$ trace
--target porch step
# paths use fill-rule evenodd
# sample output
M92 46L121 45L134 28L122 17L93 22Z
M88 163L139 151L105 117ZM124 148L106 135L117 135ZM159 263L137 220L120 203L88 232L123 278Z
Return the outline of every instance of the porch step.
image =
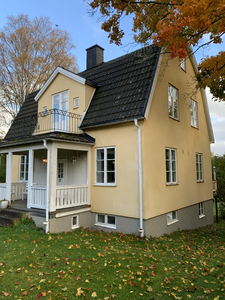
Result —
M2 210L1 209L0 216L0 226L8 226L17 225L19 223L20 219L23 219L30 214L25 211L19 211L11 208L7 208Z

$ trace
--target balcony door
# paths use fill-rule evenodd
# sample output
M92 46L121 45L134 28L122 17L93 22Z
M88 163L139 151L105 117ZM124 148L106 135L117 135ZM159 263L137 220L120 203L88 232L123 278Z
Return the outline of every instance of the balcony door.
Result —
M66 92L63 92L53 95L53 109L54 109L52 117L52 129L55 131L62 131L67 132L68 130L68 123L69 119L68 114L69 91L64 91Z

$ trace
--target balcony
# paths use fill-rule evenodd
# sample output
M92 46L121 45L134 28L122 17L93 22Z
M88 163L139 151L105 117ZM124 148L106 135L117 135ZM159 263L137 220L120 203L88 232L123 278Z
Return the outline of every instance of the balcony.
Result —
M69 133L73 133L80 134L84 132L78 128L81 122L82 116L66 111L61 110L57 109L51 109L38 113L37 116L37 123L34 130L33 135L42 134L44 133L57 131Z

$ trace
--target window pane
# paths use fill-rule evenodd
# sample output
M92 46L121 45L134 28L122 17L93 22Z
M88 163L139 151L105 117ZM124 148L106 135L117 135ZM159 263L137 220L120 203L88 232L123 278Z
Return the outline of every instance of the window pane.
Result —
M171 150L172 160L176 160L176 155L175 150Z
M174 182L178 181L176 179L176 172L172 172L173 183Z
M97 183L104 183L104 172L98 172L96 173L97 177L96 175L97 179L96 177Z
M170 171L170 161L166 161L166 171Z
M101 150L97 150L97 160L99 160L103 159L104 161L104 149L99 149Z
M23 154L21 157L21 163L24 163L25 161L25 156Z
M176 219L177 217L177 213L178 212L174 211L172 213L172 219Z
M115 183L115 172L107 172L107 183Z
M97 161L97 171L104 171L104 161Z
M170 159L170 150L168 149L166 149L166 159Z
M172 171L176 171L176 161L172 161Z
M167 183L170 183L171 181L171 174L172 173L168 172L166 174Z
M107 149L107 159L114 159L115 157L115 149L113 148L111 149Z
M59 109L59 95L54 95L53 98L53 108Z
M113 160L108 160L107 163L107 171L114 171L115 169L115 161Z
M113 225L115 225L115 217L111 216L108 216L108 222L106 223Z
M73 225L77 225L77 216L74 216L73 219Z
M103 215L98 214L98 222L101 223L105 223L105 216Z
M174 103L174 118L178 118L178 104L177 99Z

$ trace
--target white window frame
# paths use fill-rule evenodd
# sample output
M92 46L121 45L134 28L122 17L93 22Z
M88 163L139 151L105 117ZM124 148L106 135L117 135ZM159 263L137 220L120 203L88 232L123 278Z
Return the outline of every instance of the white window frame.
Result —
M198 206L199 212L199 218L201 218L205 217L204 210L204 203L202 202L200 202Z
M26 182L28 181L28 177L26 180L26 173L27 175L28 176L29 176L28 172L29 168L28 163L28 156L26 155L20 155L20 159L19 172L19 181L22 182ZM24 157L24 172L23 170L24 179L21 179L21 173L22 173L21 169L22 161L21 163L22 157Z
M190 109L191 125L193 127L198 128L198 111L197 102L192 99L190 99Z
M74 100L74 109L79 108L79 97L76 97L72 100Z
M174 211L173 211L167 214L167 225L170 225L175 223L179 221L178 218L178 211L176 210Z
M74 229L79 228L79 215L73 215L71 219L71 228ZM73 224L73 218L75 217L77 221L76 224Z
M176 88L170 84L168 84L168 101L169 117L170 117L176 120L179 120L179 107L178 98L179 100L178 93L178 89ZM176 117L175 110L175 103L177 103L177 115ZM170 102L172 105L172 112L170 112ZM171 89L171 93L170 91Z
M182 59L180 63L180 66L182 70L186 71L186 59Z
M53 124L52 124L54 127L54 131L59 131L68 132L69 126L69 120L68 116L60 115L62 114L56 114L56 117L54 114L54 118L55 119L52 119ZM54 100L56 96L59 96L59 108L56 109L69 112L69 90L65 90L65 91L60 92L52 95L52 107L54 110ZM66 101L63 101L63 95L66 95ZM66 104L67 108L66 110L63 109L63 105ZM53 118L53 115L52 117ZM54 120L54 122L53 121Z
M113 229L116 229L116 217L112 215L100 214L96 214L96 224L94 225L99 226L100 226ZM109 224L108 222L108 218L111 217L115 218L115 224ZM104 216L104 222L99 222L98 217L99 216Z
M102 147L100 148L96 148L95 151L95 184L93 185L106 186L116 186L116 147ZM115 171L114 169L115 177L115 181L113 182L107 182L107 150L109 149L114 149L114 163ZM98 182L97 179L97 151L100 150L104 150L104 171L102 171L104 174L104 182ZM112 170L111 172L113 172Z
M177 153L176 149L172 148L165 148L165 155L166 171L166 184L169 185L174 185L178 184L177 175ZM175 153L175 160L172 159L172 151L176 152ZM167 181L167 173L170 173L170 181ZM167 159L166 154L167 151L169 151L170 155L169 154L169 159ZM173 180L173 174L174 172L176 176L176 180ZM173 168L173 162L175 162L175 171ZM169 169L168 171L167 165L169 164ZM168 161L168 164L167 163Z
M202 182L204 181L203 174L203 157L202 153L196 153L196 170L197 182Z

